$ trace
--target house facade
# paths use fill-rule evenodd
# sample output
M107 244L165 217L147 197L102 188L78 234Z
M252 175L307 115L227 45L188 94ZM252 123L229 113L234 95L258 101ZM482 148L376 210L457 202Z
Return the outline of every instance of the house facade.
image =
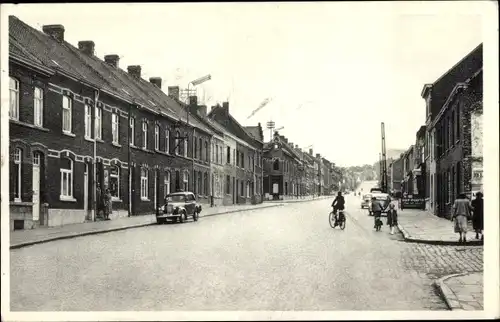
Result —
M43 33L27 25L12 15L9 19L10 31L9 47L10 81L10 97L9 112L10 120L11 188L11 229L33 228L39 226L56 226L93 220L100 217L102 209L102 193L108 188L112 196L113 212L111 218L154 213L167 193L172 191L195 189L194 182L201 180L202 189L197 190L202 199L208 200L208 188L205 183L210 172L210 141L213 133L195 118L188 121L183 106L162 91L161 78L154 77L147 81L141 78L141 66L127 66L127 72L119 68L119 55L108 55L102 60L95 56L95 44L91 41L80 41L77 48L64 40L65 29L60 25L43 26ZM194 139L202 141L202 154L195 154Z
M482 189L482 69L482 44L480 44L435 82L424 86L422 97L426 100L427 126L429 151L430 179L429 198L432 211L438 216L449 216L452 204L458 194L463 192L471 196Z

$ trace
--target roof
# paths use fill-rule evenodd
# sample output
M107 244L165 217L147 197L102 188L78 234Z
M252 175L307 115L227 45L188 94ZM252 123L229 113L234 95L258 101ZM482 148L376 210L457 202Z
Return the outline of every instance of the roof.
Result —
M145 108L154 113L163 115L172 119L186 122L187 118L184 107L181 103L171 98L155 85L141 78L136 78L120 68L115 68L97 57L85 54L66 41L60 42L40 31L26 24L13 15L9 19L11 41L9 48L10 52L46 66L78 80L90 84L99 89L103 89L121 99L138 105ZM210 134L213 132L196 117L190 114L189 124Z
M452 67L432 84L431 99L431 112L434 117L438 113L452 91L456 83L465 81L475 74L483 65L483 44L481 43ZM430 84L425 84L423 94L427 87L428 89Z
M256 140L263 142L264 138L263 137L263 132L259 122L259 125L255 126L244 126L244 130L249 134Z
M228 113L226 115L226 112L222 106L218 105L213 107L207 117L218 123L227 131L240 139L253 145L256 144L260 145L264 143L256 139L245 130L245 128Z

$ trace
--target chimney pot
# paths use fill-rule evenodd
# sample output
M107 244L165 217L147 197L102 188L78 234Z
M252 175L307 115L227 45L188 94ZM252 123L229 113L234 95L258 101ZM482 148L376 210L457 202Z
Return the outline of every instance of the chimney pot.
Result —
M168 96L176 100L179 100L180 91L179 86L168 86Z
M229 106L229 102L223 102L223 106L222 106L224 110L226 110L228 113Z
M58 24L56 25L44 25L42 28L43 32L48 35L51 36L57 40L57 41L62 42L64 41L64 35L65 29L63 25Z
M205 117L207 116L207 106L205 105L202 105L198 106L198 115L204 118Z
M149 79L150 83L154 84L156 86L161 89L162 87L162 78L158 77L152 77L150 78Z
M141 66L137 65L132 65L127 67L128 73L132 76L136 78L140 78L141 76Z
M309 149L309 153L312 157L313 153L313 149Z
M81 41L79 42L78 43L78 47L80 51L89 56L93 56L95 51L95 43L92 41Z
M104 59L106 63L116 68L118 68L119 59L119 55L113 54L108 55L104 56Z

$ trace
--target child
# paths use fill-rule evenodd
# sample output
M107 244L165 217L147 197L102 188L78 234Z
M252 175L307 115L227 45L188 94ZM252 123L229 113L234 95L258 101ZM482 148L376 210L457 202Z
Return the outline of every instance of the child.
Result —
M389 225L391 230L391 235L394 235L395 226L397 225L397 211L393 208L395 208L394 204L390 204L390 208L388 212L387 213L387 225Z

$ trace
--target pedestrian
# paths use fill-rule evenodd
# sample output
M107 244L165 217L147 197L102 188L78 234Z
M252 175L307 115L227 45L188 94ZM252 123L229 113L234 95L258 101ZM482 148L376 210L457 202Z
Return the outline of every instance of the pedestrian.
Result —
M109 189L108 187L105 191L104 198L104 214L105 220L110 220L109 217L109 216L112 212L112 197Z
M459 242L466 242L466 236L468 225L468 221L471 216L472 207L471 203L464 193L461 193L455 201L452 210L452 219L454 222L454 232L459 233L460 237L459 238Z
M382 211L382 207L379 201L374 197L372 197L371 200L371 210L374 216L374 228L377 229L377 226L380 225L380 219Z
M390 230L391 235L394 235L395 226L397 226L397 212L394 205L391 202L389 211L387 213L387 225L390 227L391 231Z
M103 212L103 195L102 190L99 183L97 183L96 188L96 199L97 213L97 217L102 218L104 217Z
M479 234L481 234L481 240L484 240L484 232L483 234L484 227L483 216L484 206L483 195L481 192L477 192L476 197L471 203L473 210L473 215L472 219L473 227L476 233L476 239L479 239Z

